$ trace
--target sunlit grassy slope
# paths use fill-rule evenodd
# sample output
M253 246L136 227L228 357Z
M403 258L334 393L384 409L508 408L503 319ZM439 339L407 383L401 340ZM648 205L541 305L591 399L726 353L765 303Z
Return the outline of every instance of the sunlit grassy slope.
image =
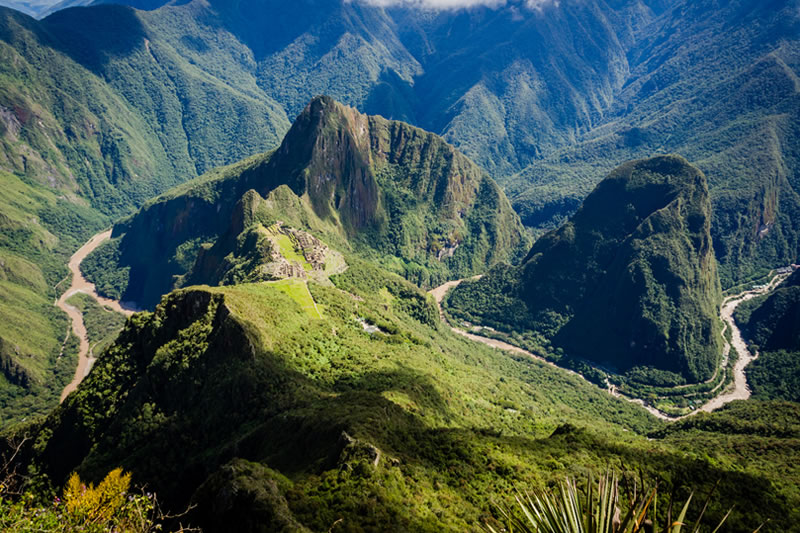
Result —
M261 522L276 512L313 530L325 529L341 518L354 530L464 531L493 518L493 501L507 501L514 488L540 487L567 474L581 476L589 469L640 469L649 479L661 479L665 494L688 486L706 492L717 478L723 481L707 516L717 521L734 501L733 531L753 530L766 516L785 524L798 497L790 484L773 482L778 474L762 462L736 463L736 447L717 447L712 458L685 429L654 435L665 426L637 406L611 396L573 374L461 338L442 326L431 298L407 282L349 255L349 270L334 277L335 287L308 284L315 302L325 308L322 319L311 315L291 296L269 283L187 288L166 296L155 312L135 315L116 343L100 358L86 382L42 425L27 428L36 444L29 450L41 470L57 485L76 467L84 479L104 476L110 465L121 465L158 493L168 506L181 508L190 500L198 504L190 518L210 531ZM775 460L790 460L791 433L769 436ZM381 334L363 330L359 317L380 328ZM729 439L708 429L710 439ZM717 415L697 418L712 424Z

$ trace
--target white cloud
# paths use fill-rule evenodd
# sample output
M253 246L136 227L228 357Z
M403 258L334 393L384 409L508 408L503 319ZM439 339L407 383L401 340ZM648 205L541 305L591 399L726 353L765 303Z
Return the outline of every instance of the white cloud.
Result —
M559 0L526 0L526 6L530 9L538 11L542 11L545 6L550 5L557 7L559 6Z
M424 9L443 10L453 10L481 6L492 8L497 8L502 7L510 2L507 0L358 0L364 3L380 7L401 6ZM524 5L531 10L540 11L548 4L552 4L558 6L560 0L524 0ZM518 3L513 1L509 3Z

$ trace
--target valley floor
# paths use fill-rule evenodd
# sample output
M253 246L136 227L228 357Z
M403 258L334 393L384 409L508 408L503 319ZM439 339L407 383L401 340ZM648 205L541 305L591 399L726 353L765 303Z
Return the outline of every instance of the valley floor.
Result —
M768 284L727 297L720 309L720 317L732 333L732 344L726 339L721 369L728 365L730 352L733 348L738 355L733 368L734 377L732 387L711 399L688 415L676 416L665 413L641 400L620 394L612 384L607 388L611 395L622 397L643 407L656 417L666 420L677 420L699 412L711 412L735 400L750 398L750 393L744 368L759 355L750 353L733 318L733 313L738 305L757 296L770 292L786 278L786 274L774 276ZM71 258L68 265L72 275L72 285L57 301L56 305L70 317L72 330L80 340L79 362L73 379L64 389L61 396L61 402L75 389L90 371L95 358L92 352L82 313L66 301L76 293L85 293L97 300L100 304L126 316L131 315L137 310L130 305L99 296L94 284L85 279L80 269L81 262L94 250L111 236L111 229L93 236ZM482 343L494 348L521 354L556 367L557 365L529 351L500 340L477 335L451 326L453 332L476 342ZM455 279L429 291L437 303L441 317L446 321L441 303L447 292L463 281ZM565 372L580 375L565 368Z
M720 310L720 318L732 334L732 341L728 341L723 332L724 346L722 362L719 370L724 370L729 363L732 349L737 355L733 369L733 383L721 394L717 395L689 414L676 416L662 411L640 399L630 397L620 393L613 384L608 386L609 394L639 404L655 416L664 420L678 420L702 412L712 412L735 400L744 400L750 397L745 368L758 357L757 353L753 354L749 351L740 331L733 318L734 311L741 303L774 290L790 274L775 274L769 283L728 297L724 300ZM474 334L453 326L449 326L454 333L495 348L525 355L553 366L557 365L529 351L500 340ZM460 284L463 280L454 280L441 285L429 291L436 301L442 320L447 322L442 305L442 301L449 290ZM716 392L724 382L712 391ZM710 380L716 379L716 373ZM563 369L574 374L571 370Z
M80 341L79 360L73 380L65 387L61 394L61 402L72 392L73 392L90 371L95 358L90 345L88 333L84 322L83 313L75 307L67 303L68 298L78 293L85 293L97 300L100 304L126 316L130 316L137 310L130 306L101 296L97 293L95 285L87 280L83 275L80 269L81 262L94 250L111 236L111 229L95 235L73 254L68 264L72 277L72 284L55 303L70 317L72 330Z

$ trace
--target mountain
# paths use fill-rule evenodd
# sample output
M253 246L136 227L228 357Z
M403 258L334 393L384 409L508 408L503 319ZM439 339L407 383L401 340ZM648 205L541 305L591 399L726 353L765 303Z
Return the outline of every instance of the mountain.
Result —
M166 2L128 2L136 8L158 9L173 26L157 30L179 54L213 77L222 75L216 50L196 50L190 43L207 42L222 32L252 57L252 63L242 64L248 86L256 85L293 117L316 94L328 94L365 112L400 119L443 136L493 175L503 186L526 225L541 232L563 223L604 175L623 162L660 153L682 153L707 175L714 207L712 229L724 287L794 260L798 254L798 163L793 144L800 122L798 71L800 23L795 0L757 1L572 1L537 3L538 9L519 1L463 9L428 10L402 4L384 8L365 2L266 3L249 1L235 3L212 1L205 5L163 6ZM174 36L173 27L191 27L190 35Z
M190 287L167 294L153 312L134 314L115 344L102 355L83 384L48 419L18 429L17 437L28 436L17 457L37 472L40 485L59 487L73 469L86 481L96 482L118 465L133 473L135 482L157 493L165 511L178 512L192 503L192 512L179 520L212 531L328 530L336 523L353 531L462 531L495 522L495 502L513 501L514 487L540 486L571 472L577 474L619 461L650 480L659 475L665 491L681 490L685 483L704 493L720 482L705 516L717 522L734 502L737 506L730 519L733 531L752 530L769 517L777 527L790 529L798 499L788 473L796 471L790 454L796 438L796 424L773 418L768 426L780 436L746 435L735 442L767 447L771 465L783 461L788 468L779 472L758 462L731 462L743 447L731 443L729 434L709 434L703 442L717 442L713 459L704 447L691 448L695 434L688 431L670 435L670 444L646 436L664 425L640 408L558 368L471 342L440 326L437 310L428 296L408 282L353 256L347 256L348 269L331 277L331 287L311 281L306 285L319 311L304 306L299 292L284 291L279 283L249 283L218 287ZM777 411L766 405L757 411L761 417ZM788 418L797 410L783 407Z
M767 296L759 297L740 305L734 316L751 348L759 352L759 357L748 366L747 377L754 397L760 399L774 399L800 401L798 390L800 374L800 271L796 271Z
M640 27L627 54L629 73L598 123L571 145L558 148L512 178L501 181L526 226L549 226L580 205L581 198L593 188L595 180L626 160L648 157L654 153L680 153L695 163L708 178L713 208L712 233L724 287L794 261L798 254L798 224L800 209L797 151L794 147L800 124L800 86L798 82L800 19L795 1L760 2L752 0L729 1L669 2L666 10Z
M600 182L569 222L537 240L522 265L517 268L502 266L477 281L464 283L454 289L448 300L448 311L455 317L510 331L530 332L573 357L586 359L620 371L652 368L677 374L694 383L711 378L721 355L717 311L721 296L710 233L711 209L705 175L679 156L659 156L624 164Z
M279 221L314 230L319 236L342 249L356 251L424 286L480 272L487 265L518 260L527 248L527 235L500 188L477 166L437 136L399 122L364 115L325 96L313 99L299 116L277 150L199 178L148 203L138 213L114 228L115 241L96 252L96 259L89 258L89 275L126 270L127 286L116 288L120 297L151 308L166 293L185 282L214 282L225 276L224 271L209 279L210 264L218 266L256 224L266 228ZM94 278L104 288L103 278Z
M492 174L505 188L525 224L539 230L551 228L571 214L601 177L622 162L665 151L689 156L708 177L714 205L712 231L725 287L765 269L792 261L797 255L797 161L792 142L799 124L797 86L798 18L793 0L766 2L739 0L728 3L642 0L543 3L535 10L518 1L501 6L437 11L403 5L386 8L358 1L281 3L248 1L233 3L130 2L132 6L155 11L133 11L106 5L61 10L35 26L54 37L43 45L66 54L110 84L147 124L124 128L114 137L121 147L103 152L117 159L144 143L129 136L167 122L154 133L171 160L146 165L143 174L132 163L161 158L158 147L139 151L128 165L116 163L113 171L128 177L136 173L177 181L274 146L311 97L325 93L364 112L400 119L439 134ZM70 170L80 178L86 171L79 158L68 158ZM111 16L119 21L111 39L105 34L103 20ZM54 152L40 145L33 151L49 158ZM150 192L165 190L157 179ZM116 35L125 35L126 45L118 44ZM40 68L58 73L64 68Z
M4 478L0 498L10 501L6 472L26 472L29 489L50 506L72 470L93 483L122 466L176 514L194 504L186 520L209 530L463 531L498 524L498 505L513 502L513 493L618 465L661 483L662 494L707 493L720 481L705 517L717 522L734 503L728 529L751 532L765 522L787 532L797 523L797 407L789 402L741 402L669 425L617 397L579 377L523 356L490 349L449 332L423 287L493 269L452 293L448 310L565 362L590 360L648 388L709 378L718 359L716 252L726 287L797 257L798 22L796 1L608 0L516 1L446 11L355 1L131 1L129 6L67 0L41 21L0 8L0 422ZM106 293L137 301L151 310L132 316L122 333L101 354L85 382L57 408L58 395L74 370L77 340L52 302L65 288L66 260L84 241L121 217L111 241L83 263L88 273ZM779 298L755 314L767 346L749 375L756 397L796 399L791 293L783 286ZM537 234L566 222L531 246L512 204ZM663 152L684 153L700 170L673 155L633 161L599 180L621 162Z
M0 301L0 334L3 362L0 380L4 423L52 407L75 359L74 339L64 337L68 319L51 305L65 286L66 262L74 251L93 234L165 189L206 170L276 146L289 126L286 116L265 97L254 95L209 78L178 57L170 47L148 37L147 22L129 7L102 6L88 10L64 10L40 22L13 10L0 7L0 176L2 193L0 197L0 255L5 273ZM30 335L28 325L35 324L35 335ZM212 121L206 110L219 114Z
M724 286L797 258L798 229L797 160L792 139L797 136L797 15L792 2L647 0L550 2L533 9L516 1L500 6L436 11L405 5L383 7L361 2L161 2L128 2L133 6L99 5L61 9L39 22L13 10L0 9L0 168L4 189L26 189L26 197L53 196L60 216L41 216L41 205L0 203L0 211L28 234L50 234L31 250L11 236L2 251L39 269L51 288L65 276L64 259L94 232L176 184L276 146L309 99L326 93L362 111L400 119L439 134L492 174L504 188L525 224L540 232L566 219L601 177L622 162L665 150L687 155L708 176L712 200L712 231ZM60 342L61 318L48 318L42 304L57 295L40 284L22 306L47 332L39 346L26 351L46 373L48 355ZM78 217L73 223L58 225L67 217Z

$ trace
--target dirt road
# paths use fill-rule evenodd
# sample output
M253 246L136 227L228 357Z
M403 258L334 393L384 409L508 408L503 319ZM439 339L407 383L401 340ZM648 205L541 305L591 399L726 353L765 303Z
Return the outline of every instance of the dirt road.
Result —
M72 330L80 341L78 365L73 379L63 390L61 396L61 402L73 391L89 372L95 360L91 352L86 328L84 322L82 313L75 307L66 303L69 298L75 294L80 292L88 294L96 299L99 303L127 316L132 315L136 310L125 306L116 301L102 297L97 294L95 285L84 278L80 270L80 264L84 258L106 240L110 238L111 229L94 236L77 251L70 259L68 267L72 274L72 283L68 290L56 301L56 305L69 315L72 323Z

